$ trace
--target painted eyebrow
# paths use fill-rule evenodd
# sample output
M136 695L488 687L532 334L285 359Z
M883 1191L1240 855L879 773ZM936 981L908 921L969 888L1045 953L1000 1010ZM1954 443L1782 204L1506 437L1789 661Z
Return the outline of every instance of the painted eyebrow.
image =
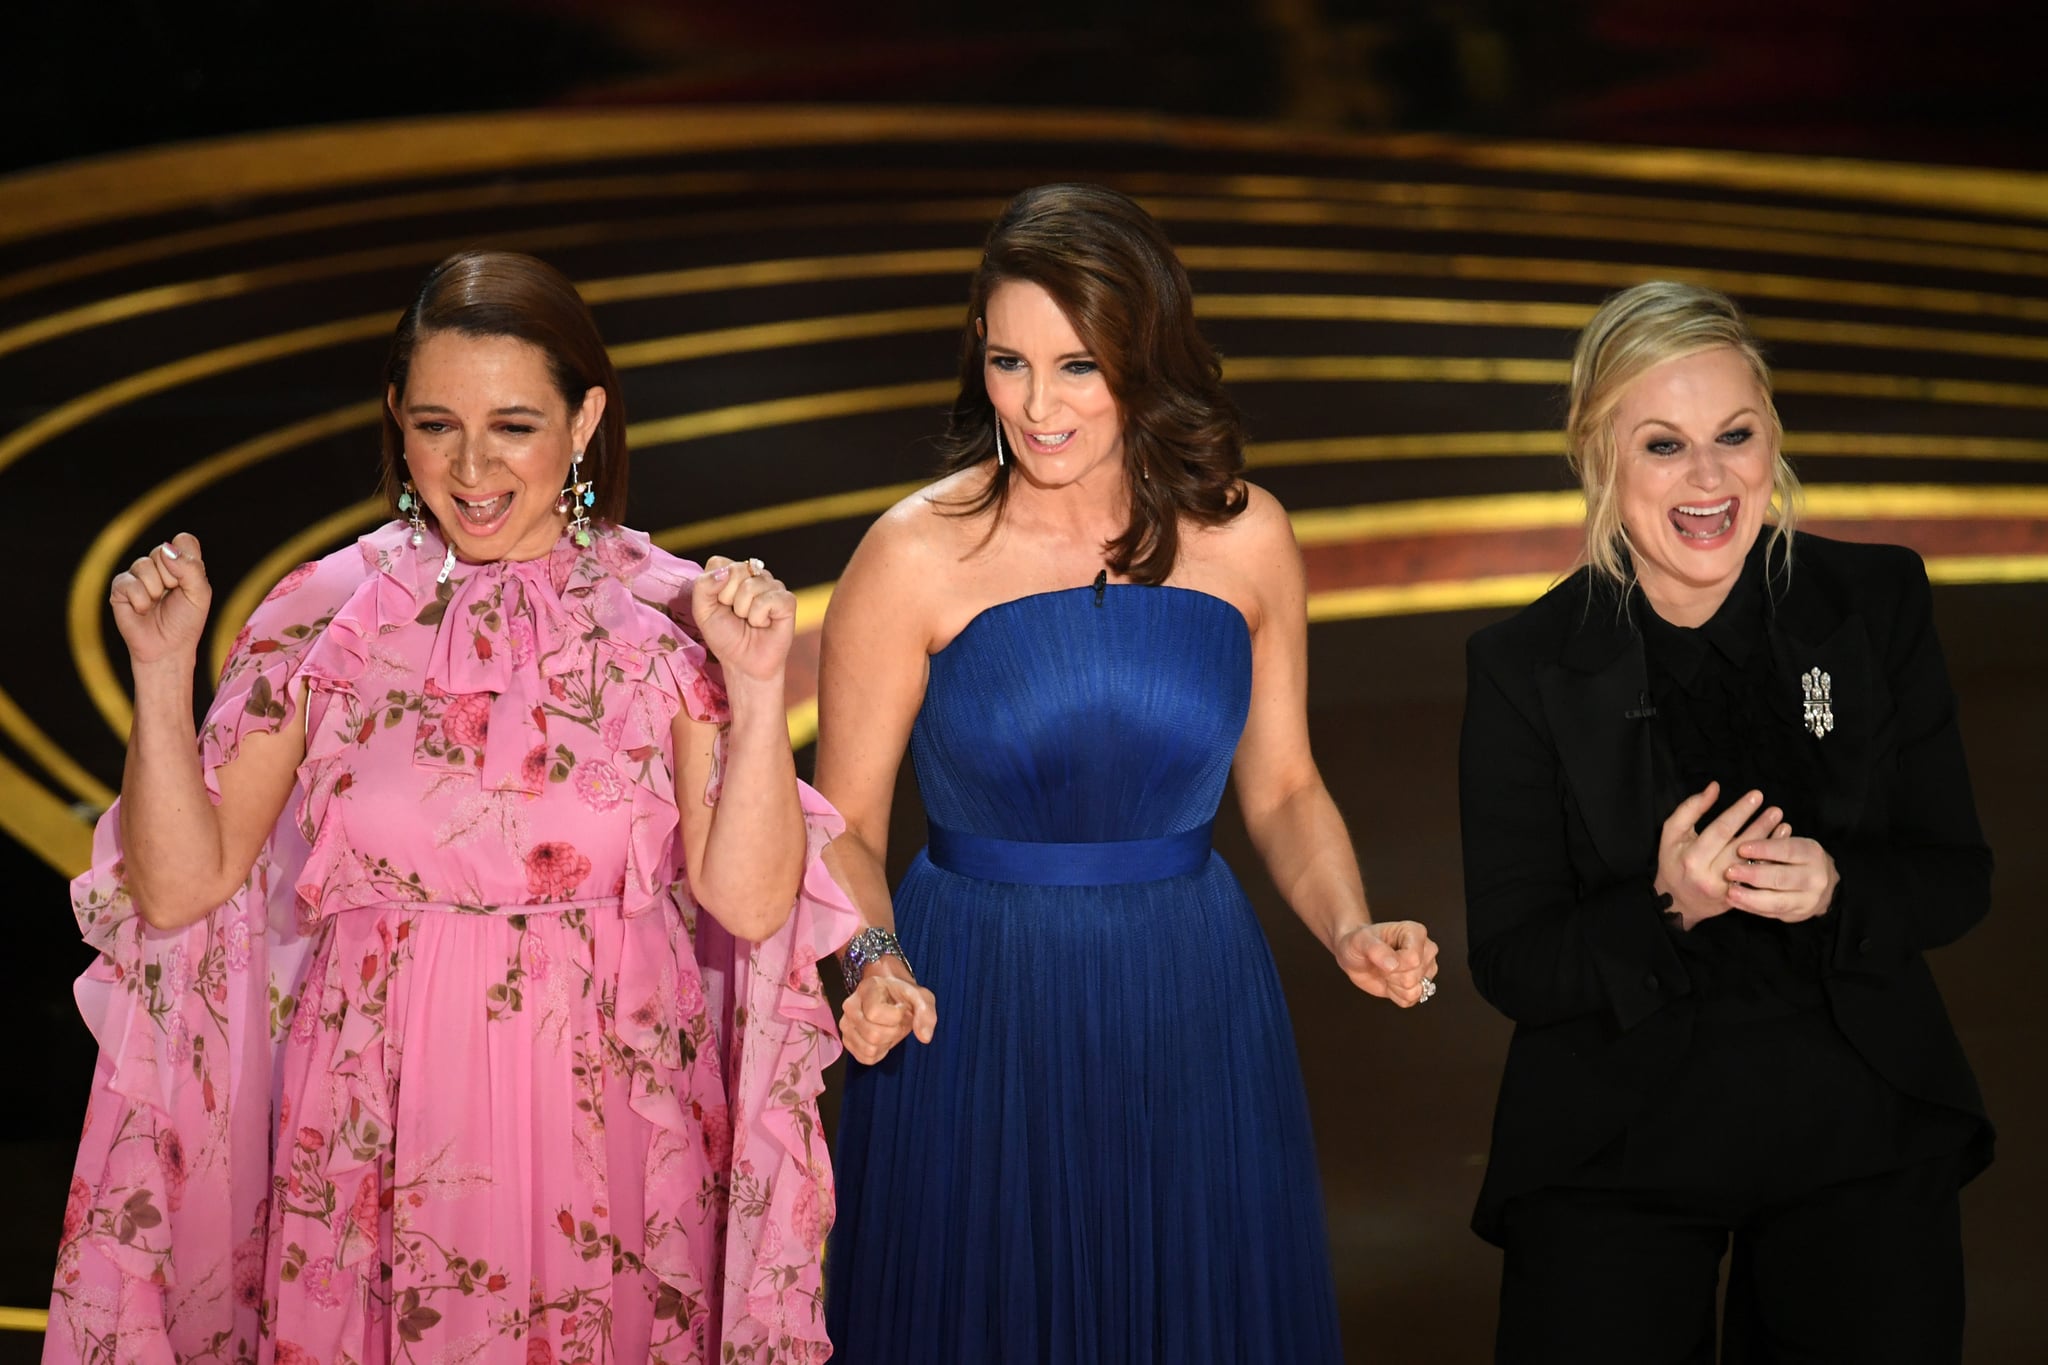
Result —
M1642 420L1631 431L1631 436L1646 426L1662 426L1674 431L1683 430L1676 424L1660 417L1651 417ZM1745 416L1755 419L1760 416L1753 408L1745 407L1725 418L1717 425L1717 429L1724 429Z
M1055 358L1061 362L1076 360L1094 360L1092 351L1082 350L1063 354ZM998 353L1022 359L1021 353L1011 348L994 343L988 343L986 349L993 353Z
M541 409L523 405L515 405L492 409L491 416L528 416L544 418L547 414ZM442 405L432 404L409 404L406 410L409 414L443 413L453 415L453 410Z

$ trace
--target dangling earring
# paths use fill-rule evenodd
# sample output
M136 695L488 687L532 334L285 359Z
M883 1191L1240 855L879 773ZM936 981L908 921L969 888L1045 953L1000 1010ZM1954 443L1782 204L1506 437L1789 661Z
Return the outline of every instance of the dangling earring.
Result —
M402 483L402 490L398 499L398 509L407 514L410 527L410 544L416 547L422 544L425 526L421 508L421 501L412 482L408 479Z
M595 504L594 484L580 479L580 462L583 452L577 451L572 453L572 468L569 474L569 482L558 498L557 512L571 515L568 528L577 547L589 547L592 542L588 509Z
M994 424L995 430L995 449L999 467L1003 467L1006 463L1002 432L1001 417L997 417Z

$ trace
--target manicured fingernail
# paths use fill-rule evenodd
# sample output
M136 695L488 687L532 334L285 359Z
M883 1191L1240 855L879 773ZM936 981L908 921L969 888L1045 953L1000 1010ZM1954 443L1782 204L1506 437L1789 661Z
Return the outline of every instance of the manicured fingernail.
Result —
M163 542L161 548L167 557L174 560L182 558L169 542Z
M714 582L723 582L730 576L731 568L727 566L714 571L711 576Z

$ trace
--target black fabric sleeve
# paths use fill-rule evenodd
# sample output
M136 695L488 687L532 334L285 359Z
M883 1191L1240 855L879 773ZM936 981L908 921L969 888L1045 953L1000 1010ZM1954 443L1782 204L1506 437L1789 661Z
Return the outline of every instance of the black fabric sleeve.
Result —
M1489 660L1481 636L1468 647L1468 684L1460 753L1460 794L1470 967L1481 995L1515 1022L1535 1027L1604 1011L1626 1031L1690 990L1689 980L1662 917L1662 902L1646 875L1584 889L1571 861L1561 762L1542 716L1532 668L1525 661Z
M1903 578L1884 665L1893 696L1895 737L1883 769L1873 775L1872 800L1886 800L1889 811L1888 835L1829 849L1840 877L1828 916L1837 919L1832 961L1835 972L1880 978L1896 974L1915 954L1954 941L1983 918L1989 909L1992 862L1975 810L1953 692L1933 622L1931 588L1919 556L1907 554L1910 565Z

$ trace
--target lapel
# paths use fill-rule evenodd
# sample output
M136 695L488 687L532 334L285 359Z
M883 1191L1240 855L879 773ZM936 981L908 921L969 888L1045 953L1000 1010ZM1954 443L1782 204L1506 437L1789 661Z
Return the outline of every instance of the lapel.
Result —
M1820 830L1802 831L1821 838L1840 837L1856 829L1863 811L1880 736L1892 714L1892 703L1883 670L1876 665L1864 616L1835 601L1824 589L1826 575L1817 575L1812 559L1802 557L1790 584L1772 598L1769 630L1777 692L1771 704L1785 707L1796 720L1805 700L1800 678L1815 668L1829 677L1833 728L1820 737L1803 728L1798 741L1815 747L1823 777L1818 794Z
M1576 628L1556 664L1545 666L1537 679L1545 712L1563 761L1567 782L1603 861L1619 876L1647 870L1655 854L1662 813L1653 812L1650 734L1647 719L1627 715L1646 706L1647 674L1641 638L1625 609L1618 613L1611 592L1579 593Z

